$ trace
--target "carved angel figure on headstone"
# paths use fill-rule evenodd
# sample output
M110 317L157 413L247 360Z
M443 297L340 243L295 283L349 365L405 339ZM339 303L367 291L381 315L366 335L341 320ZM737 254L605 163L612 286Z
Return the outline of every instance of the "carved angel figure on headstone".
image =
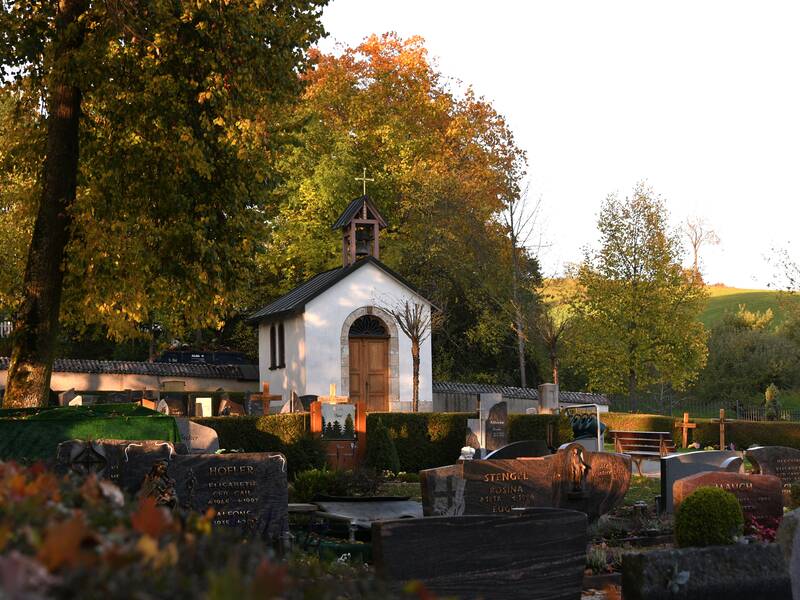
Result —
M170 478L167 473L167 461L159 461L154 463L149 473L146 475L142 485L140 494L144 497L151 497L155 499L158 506L165 506L171 510L175 508L177 504L177 498L175 490L175 483L174 479Z
M572 486L572 492L582 492L585 488L586 480L590 466L584 459L582 447L578 445L571 447L568 468L568 472Z

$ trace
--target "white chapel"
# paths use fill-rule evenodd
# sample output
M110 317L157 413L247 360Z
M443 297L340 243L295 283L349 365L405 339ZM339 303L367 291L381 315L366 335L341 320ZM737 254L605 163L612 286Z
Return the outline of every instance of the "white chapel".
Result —
M332 228L342 233L342 267L320 273L250 316L249 321L258 326L260 384L269 383L270 394L281 394L286 402L293 391L300 395L328 396L331 384L336 384L337 395L348 396L354 401L365 401L368 411L411 411L413 380L411 342L398 326L387 310L401 306L407 301L422 305L428 313L433 307L413 286L379 260L381 230L388 225L366 193L351 202ZM429 335L420 347L419 411L432 411L432 368L431 341Z

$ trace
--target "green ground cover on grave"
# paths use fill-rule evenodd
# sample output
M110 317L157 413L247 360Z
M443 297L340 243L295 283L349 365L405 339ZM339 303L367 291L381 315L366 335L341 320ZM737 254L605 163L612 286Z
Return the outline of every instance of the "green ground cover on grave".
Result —
M54 459L58 443L72 439L100 439L159 440L179 442L180 438L176 423L173 418L142 407L137 404L113 404L92 406L31 409L10 409L0 410L0 459L26 461Z

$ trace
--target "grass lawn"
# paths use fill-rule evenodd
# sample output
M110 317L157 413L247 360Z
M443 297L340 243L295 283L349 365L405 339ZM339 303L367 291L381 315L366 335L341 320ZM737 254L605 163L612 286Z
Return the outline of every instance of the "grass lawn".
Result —
M623 501L623 505L629 506L641 501L647 502L648 506L653 506L654 502L656 496L660 495L660 479L656 478L632 475L629 489Z
M709 298L705 309L699 318L707 328L711 328L722 320L726 312L738 312L739 305L746 304L747 310L764 312L768 309L772 310L775 316L772 322L773 326L779 325L784 319L784 302L798 302L797 298L788 296L778 291L744 289L712 286L708 288Z

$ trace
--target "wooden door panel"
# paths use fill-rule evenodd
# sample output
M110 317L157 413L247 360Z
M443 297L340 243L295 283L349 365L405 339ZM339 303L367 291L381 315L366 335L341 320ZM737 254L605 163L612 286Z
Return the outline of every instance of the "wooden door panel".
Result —
M371 338L351 338L349 342L350 352L350 396L353 401L365 401L367 410L371 412L388 410L388 340Z
M362 390L363 386L362 369L362 361L363 357L362 346L362 340L356 339L349 339L349 358L350 362L349 371L350 382L349 383L349 395L352 401L359 401L363 399Z

